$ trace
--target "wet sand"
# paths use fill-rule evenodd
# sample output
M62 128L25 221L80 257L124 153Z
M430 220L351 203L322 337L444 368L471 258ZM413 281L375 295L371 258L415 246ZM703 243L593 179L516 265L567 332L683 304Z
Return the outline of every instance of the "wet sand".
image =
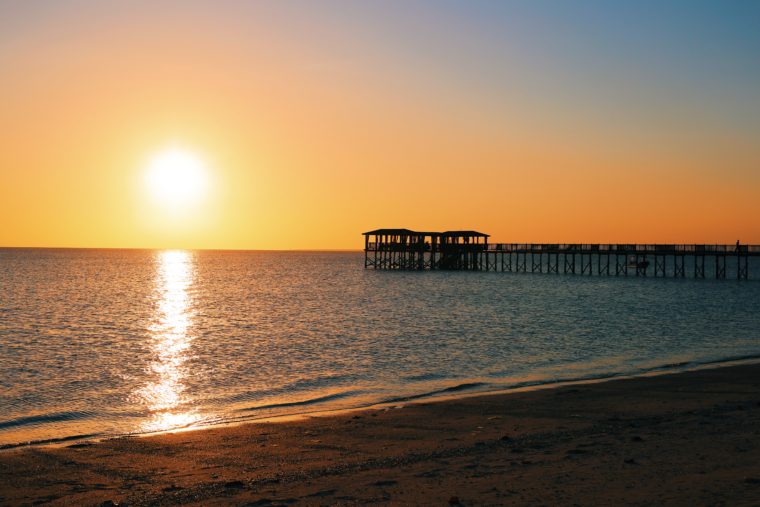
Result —
M465 505L760 505L760 365L742 365L700 371L555 388L538 391L488 395L283 422L250 424L136 438L125 438L58 448L35 447L0 451L0 505L113 505L166 505L182 503L204 505L330 505L334 504Z

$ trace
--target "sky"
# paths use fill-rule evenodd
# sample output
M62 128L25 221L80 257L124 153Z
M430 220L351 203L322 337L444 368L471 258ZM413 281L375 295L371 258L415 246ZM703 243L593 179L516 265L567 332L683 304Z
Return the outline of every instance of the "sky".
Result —
M362 249L361 232L385 226L427 230L477 229L501 242L760 243L760 2L749 1L381 1L50 1L0 0L0 246L250 249ZM204 177L200 190L182 202L168 202L150 189L146 172L166 150L182 151L203 165Z

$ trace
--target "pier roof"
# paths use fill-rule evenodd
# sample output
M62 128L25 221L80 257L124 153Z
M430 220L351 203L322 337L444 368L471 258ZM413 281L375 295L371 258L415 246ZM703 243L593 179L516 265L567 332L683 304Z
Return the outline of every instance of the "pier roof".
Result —
M456 231L446 231L439 234L442 236L455 236L484 237L488 237L491 235L480 232L472 230L460 230Z
M381 234L394 235L416 235L421 233L404 228L383 228L361 233L364 235L377 235Z

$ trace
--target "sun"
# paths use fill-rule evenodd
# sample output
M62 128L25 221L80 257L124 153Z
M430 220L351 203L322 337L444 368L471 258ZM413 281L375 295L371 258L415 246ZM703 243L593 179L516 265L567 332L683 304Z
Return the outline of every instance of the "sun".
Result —
M204 162L193 152L178 148L170 148L156 154L150 161L146 170L146 186L154 198L161 203L173 206L192 204L200 199L207 192L208 180L208 174Z

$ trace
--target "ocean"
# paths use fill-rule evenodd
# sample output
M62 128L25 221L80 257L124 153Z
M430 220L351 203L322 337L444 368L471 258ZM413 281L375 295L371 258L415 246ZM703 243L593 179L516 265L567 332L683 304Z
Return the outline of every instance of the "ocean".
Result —
M760 281L669 279L477 272L396 272L364 270L362 253L26 249L0 249L0 447L146 433L380 404L401 405L409 401L440 396L672 370L760 356ZM757 275L760 267L753 263L749 271Z

